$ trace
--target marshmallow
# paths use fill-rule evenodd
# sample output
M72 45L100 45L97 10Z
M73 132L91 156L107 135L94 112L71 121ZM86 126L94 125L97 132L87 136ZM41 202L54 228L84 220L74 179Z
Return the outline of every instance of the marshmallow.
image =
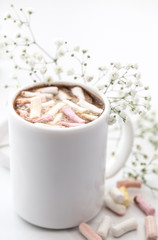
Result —
M115 237L119 237L126 233L130 231L136 230L138 226L138 224L135 218L131 218L129 219L124 221L116 225L111 228L112 235Z

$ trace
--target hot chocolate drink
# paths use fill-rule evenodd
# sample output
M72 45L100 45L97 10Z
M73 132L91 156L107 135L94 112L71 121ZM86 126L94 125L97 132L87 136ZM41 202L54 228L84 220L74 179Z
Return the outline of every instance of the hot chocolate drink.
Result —
M90 92L79 86L63 85L53 84L51 85L47 85L31 88L21 91L14 101L14 108L17 113L25 120L36 125L45 127L58 128L64 128L75 127L83 125L95 120L101 115L105 107L101 99L94 95Z

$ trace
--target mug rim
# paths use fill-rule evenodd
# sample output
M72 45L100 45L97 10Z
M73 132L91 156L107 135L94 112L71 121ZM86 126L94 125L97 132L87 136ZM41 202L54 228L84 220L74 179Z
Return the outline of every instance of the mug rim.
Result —
M109 102L106 96L105 96L92 86L87 85L84 83L69 81L55 81L51 83L41 82L29 84L22 87L15 91L11 96L9 100L9 105L8 103L9 108L9 112L19 121L29 127L32 127L35 131L35 128L38 132L39 130L43 131L47 131L51 132L53 131L57 132L78 131L86 129L84 128L92 127L101 121L102 121L103 118L108 119L110 112L110 107ZM87 124L82 124L84 125L74 127L66 128L58 128L39 126L38 125L34 126L35 125L28 121L27 121L17 114L17 113L14 108L14 103L15 99L20 92L27 89L40 86L52 86L57 84L58 85L67 85L72 86L72 85L76 86L80 86L86 90L90 91L93 94L101 99L104 104L105 107L103 113L96 119L92 121Z

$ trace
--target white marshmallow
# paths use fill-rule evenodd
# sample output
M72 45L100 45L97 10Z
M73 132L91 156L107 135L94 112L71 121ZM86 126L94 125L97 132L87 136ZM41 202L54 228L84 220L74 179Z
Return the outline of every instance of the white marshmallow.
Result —
M125 198L124 194L116 187L112 187L114 188L111 188L109 192L111 196L116 203L120 203L120 204L124 202L125 200Z
M57 104L52 107L52 109L51 109L46 113L49 115L53 116L66 104L63 102L58 102Z
M135 218L131 218L129 219L124 221L116 225L111 228L112 235L115 237L119 237L126 233L130 231L136 230L138 226L138 224Z
M103 219L98 228L97 233L103 240L107 238L108 234L109 231L112 223L112 221L110 217L106 215Z
M71 97L67 95L69 94L66 94L64 91L60 90L59 89L58 98L61 100L69 99Z
M36 91L43 93L48 93L57 94L58 92L58 87L52 86L50 87L40 88Z
M73 94L74 95L78 98L81 99L85 99L85 97L83 91L80 87L73 87L75 88L71 88L73 89L71 90Z
M112 211L121 216L125 215L126 211L126 207L125 206L114 202L114 201L111 196L106 196L104 197L105 205L105 206L111 210Z
M37 96L38 97L35 97L31 99L30 114L30 118L36 118L40 117L41 113L41 98Z
M42 103L42 107L47 107L52 106L56 103L55 102L54 100L52 100Z
M67 104L75 110L81 113L86 111L86 109L81 107L74 103L68 100L64 100L63 102Z
M40 94L38 93L40 92L32 92L26 91L22 91L21 94L21 96L26 97L34 97Z
M98 113L99 114L103 112L103 109L99 108L94 105L89 103L86 101L82 99L80 99L78 103L81 107L85 108L90 111L96 113Z

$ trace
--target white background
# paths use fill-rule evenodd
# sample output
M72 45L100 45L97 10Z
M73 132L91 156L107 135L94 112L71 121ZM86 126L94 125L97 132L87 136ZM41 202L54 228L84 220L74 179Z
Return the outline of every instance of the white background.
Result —
M51 47L55 38L62 38L73 44L79 44L84 48L88 48L91 54L93 60L97 67L111 61L119 61L123 63L138 63L141 72L143 81L150 86L153 100L153 106L157 111L158 92L157 94L158 71L158 0L65 0L18 0L14 1L0 0L0 18L8 11L11 3L20 8L33 8L35 12L32 18L32 25L34 32L37 37L40 44L47 47L48 51L51 51ZM0 174L0 238L3 240L39 239L37 240L62 239L82 239L75 229L68 232L53 232L35 228L25 223L13 213L10 196L10 189L9 176L8 172L1 168ZM134 210L130 210L128 217L132 213L138 217L140 224L140 228L138 233L130 233L127 238L132 240L136 238L145 239L145 235L143 227L143 214ZM0 61L0 88L5 84L5 80L9 78L11 71L10 66L3 63L3 58ZM3 118L2 111L5 107L4 93L0 92L0 117ZM153 196L146 192L149 201ZM92 225L96 229L97 218ZM115 223L121 220L117 217L115 217ZM0 30L4 30L2 25L0 21ZM155 198L152 203L156 204ZM126 236L121 239L127 239Z
M77 0L40 0L14 0L16 1L1 0L0 5L0 14L1 18L9 9L10 4L12 3L18 8L33 8L35 13L32 17L32 24L33 30L40 44L46 47L48 51L51 51L54 39L61 38L73 44L78 44L84 48L89 49L93 62L97 67L111 61L119 61L122 63L138 63L142 77L142 81L149 85L151 89L151 93L153 100L153 105L156 110L157 106L157 102L158 98L157 89L158 73L157 75L158 55L158 0ZM9 71L6 75L1 63L0 70L0 85L4 80L9 78ZM2 24L0 22L0 29L4 31Z

